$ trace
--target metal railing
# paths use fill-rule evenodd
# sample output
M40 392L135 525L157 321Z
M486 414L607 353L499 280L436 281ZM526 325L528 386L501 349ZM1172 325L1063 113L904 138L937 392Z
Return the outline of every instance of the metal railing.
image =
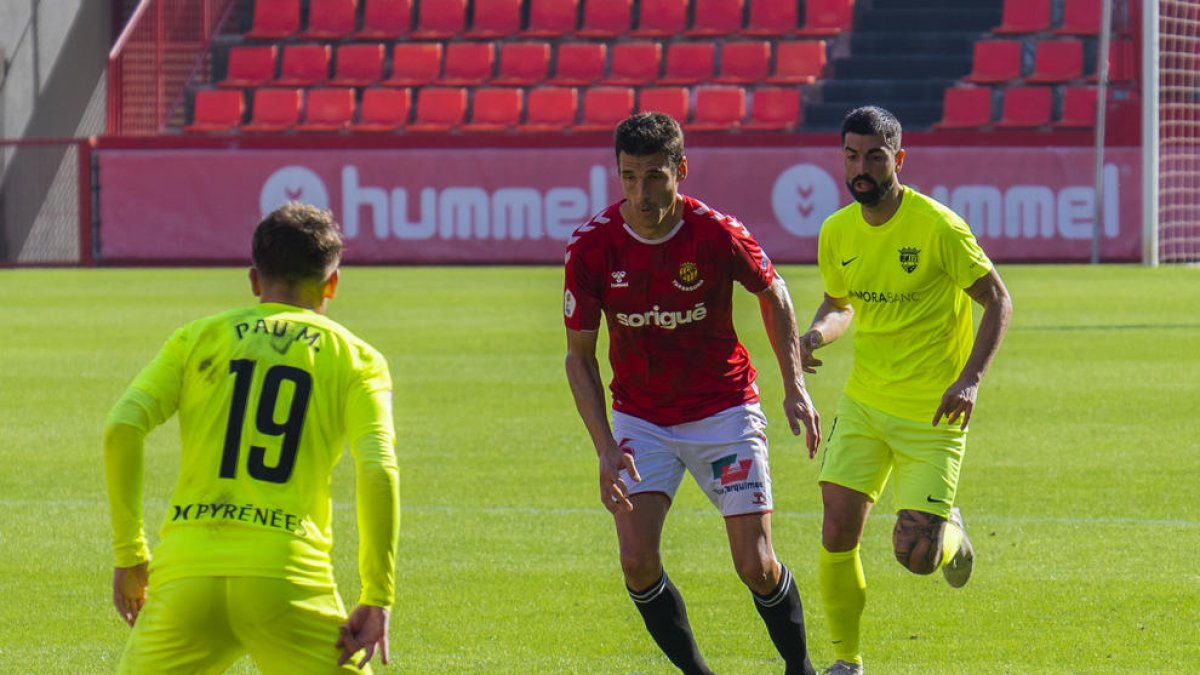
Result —
M107 133L113 135L154 135L160 133L183 99L184 89L190 79L208 66L207 54L213 36L237 0L142 0L109 53L107 76Z
M93 265L92 157L93 138L47 138L43 139L0 140L0 267L19 265Z

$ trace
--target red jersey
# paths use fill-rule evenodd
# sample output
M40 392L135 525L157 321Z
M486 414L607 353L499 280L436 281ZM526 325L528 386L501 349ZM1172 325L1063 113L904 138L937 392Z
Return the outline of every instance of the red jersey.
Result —
M700 201L685 196L682 221L662 239L652 241L641 238L625 222L619 211L621 202L612 205L577 230L568 243L565 267L564 311L566 328L583 331L598 330L603 311L610 337L609 357L613 372L611 388L614 409L663 426L699 420L731 407L757 401L756 373L734 330L732 311L733 280L754 294L765 290L774 279L774 267L745 227L736 218L716 212Z

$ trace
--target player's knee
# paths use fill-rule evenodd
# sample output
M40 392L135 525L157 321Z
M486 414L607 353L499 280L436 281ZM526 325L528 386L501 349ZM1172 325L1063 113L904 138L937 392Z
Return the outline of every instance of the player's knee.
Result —
M778 567L773 557L769 557L757 555L753 555L734 560L735 569L741 581L750 589L761 595L765 595L771 592L778 584Z
M945 521L940 517L925 513L905 510L899 513L893 533L894 554L899 563L913 573L923 575L930 574L936 570L941 556L941 531Z
M627 586L636 591L642 590L657 582L662 574L661 561L657 555L634 552L622 552L620 562Z

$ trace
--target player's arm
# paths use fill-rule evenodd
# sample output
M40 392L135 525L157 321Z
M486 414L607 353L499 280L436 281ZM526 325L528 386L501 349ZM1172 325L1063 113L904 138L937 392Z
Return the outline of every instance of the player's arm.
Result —
M757 294L765 328L779 364L784 386L784 411L793 435L806 432L806 443L810 457L814 457L820 441L819 417L805 388L794 307L784 279L777 273L769 286Z
M598 456L600 465L599 471L600 495L603 504L611 513L620 507L630 510L634 507L627 497L627 489L619 474L621 469L625 469L633 480L640 481L632 455L624 451L613 437L607 414L601 373L596 355L598 331L581 331L567 328L567 352L565 362L566 374L578 412L590 436Z
M821 304L816 311L808 329L800 339L800 352L804 372L813 373L824 363L813 355L816 349L834 342L843 335L851 323L854 313L853 308L846 297L833 297L826 293Z
M106 485L112 525L115 562L112 587L113 603L118 613L129 625L133 626L145 600L150 554L145 533L142 504L144 440L148 432L174 414L178 401L187 342L186 331L176 332L155 357L138 375L109 413L104 431L103 440Z
M362 588L358 605L340 628L336 646L342 649L339 665L346 663L359 649L365 652L358 664L362 667L379 651L384 665L390 659L388 636L390 609L394 601L394 578L399 529L399 475L395 451L395 435L392 411L391 381L384 364L352 394L346 413L350 448L356 464L356 508L359 537L359 574Z
M961 421L961 428L966 429L973 410L981 380L999 347L1006 332L1012 311L1011 299L1004 283L995 269L991 269L965 290L984 310L970 355L958 378L945 392L933 420L936 427L944 415L950 424Z

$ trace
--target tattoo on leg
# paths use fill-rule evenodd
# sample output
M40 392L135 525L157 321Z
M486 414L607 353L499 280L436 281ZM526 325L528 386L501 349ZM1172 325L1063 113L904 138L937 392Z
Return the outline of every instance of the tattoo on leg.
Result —
M946 520L936 515L910 510L903 510L899 512L893 535L894 550L897 561L911 571L918 574L929 574L936 570L941 556L941 536Z

